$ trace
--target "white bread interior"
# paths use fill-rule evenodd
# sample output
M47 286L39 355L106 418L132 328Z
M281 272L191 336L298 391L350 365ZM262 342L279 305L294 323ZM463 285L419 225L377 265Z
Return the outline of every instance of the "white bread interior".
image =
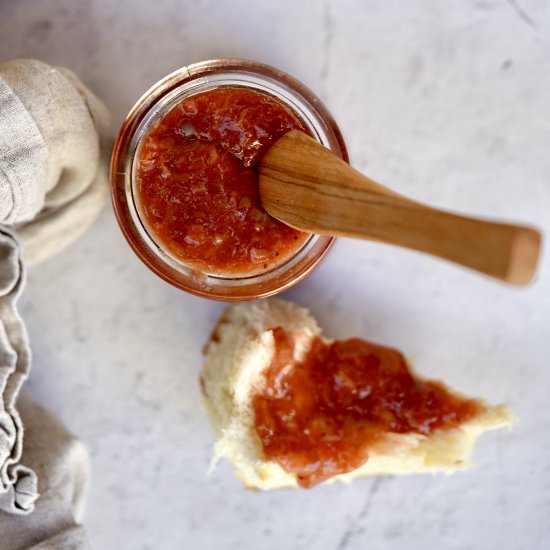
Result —
M289 473L275 462L264 460L261 442L255 431L251 396L262 380L262 372L270 363L274 350L274 342L270 329L281 327L296 334L295 358L299 359L308 349L312 337L321 333L319 327L307 310L289 301L271 299L262 301L241 303L228 307L220 319L205 350L205 360L201 380L206 406L218 437L214 450L213 465L222 457L227 458L233 466L236 476L249 488L266 490L298 487L295 475ZM436 432L429 437L419 434L389 434L385 445L369 450L369 458L362 466L349 473L333 477L325 483L336 480L349 481L355 478L374 475L419 473L440 471L450 473L470 466L475 442L484 431L509 425L516 419L505 405L491 406L481 401L484 411L477 417L456 429Z

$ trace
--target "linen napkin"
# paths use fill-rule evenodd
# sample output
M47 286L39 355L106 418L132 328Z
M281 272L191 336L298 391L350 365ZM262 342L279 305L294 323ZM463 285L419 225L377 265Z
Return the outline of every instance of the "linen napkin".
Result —
M68 69L55 68L35 60L17 60L0 65L0 550L22 548L82 548L86 538L76 525L80 509L87 476L87 458L82 446L50 415L27 396L18 401L21 388L28 375L30 364L30 349L24 325L17 311L17 299L24 285L24 263L35 263L51 256L80 236L95 219L107 197L107 169L110 131L107 110ZM25 519L19 516L32 513L36 506L36 511Z
M110 132L108 113L102 103L67 69L53 67L35 60L17 60L0 65L0 224L14 225L26 262L33 263L45 259L59 251L81 235L93 221L103 205L108 194L107 169Z

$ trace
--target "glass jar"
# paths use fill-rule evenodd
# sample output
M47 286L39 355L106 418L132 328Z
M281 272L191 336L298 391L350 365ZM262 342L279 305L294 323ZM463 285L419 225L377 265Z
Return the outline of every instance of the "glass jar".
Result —
M196 63L180 69L161 80L145 93L129 113L121 128L114 147L111 163L111 176L112 198L116 217L124 235L136 254L150 269L164 280L181 289L203 297L220 300L233 301L262 298L281 292L305 278L328 251L335 238L311 234L301 247L282 263L260 274L221 276L192 268L173 256L158 243L141 218L136 199L136 159L140 142L147 130L182 100L192 95L221 87L238 87L269 94L292 110L308 128L312 136L343 159L348 161L347 151L341 134L331 115L316 96L302 84L285 73L267 65L233 58Z

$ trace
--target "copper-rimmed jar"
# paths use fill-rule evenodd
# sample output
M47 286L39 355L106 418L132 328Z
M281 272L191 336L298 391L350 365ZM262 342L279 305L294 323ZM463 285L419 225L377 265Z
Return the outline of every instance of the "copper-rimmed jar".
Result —
M145 93L129 113L120 130L113 152L111 164L111 181L113 205L122 232L138 257L155 273L166 281L181 289L203 297L220 300L233 301L262 298L281 292L306 277L325 255L334 239L326 236L310 235L301 246L282 262L260 273L220 275L182 261L163 246L148 225L139 208L136 186L137 159L142 139L152 127L177 105L188 97L222 87L247 89L269 95L295 114L315 139L347 161L347 151L339 129L328 111L317 97L302 84L285 73L267 65L249 61L233 59L224 59L197 63L181 68L160 81Z

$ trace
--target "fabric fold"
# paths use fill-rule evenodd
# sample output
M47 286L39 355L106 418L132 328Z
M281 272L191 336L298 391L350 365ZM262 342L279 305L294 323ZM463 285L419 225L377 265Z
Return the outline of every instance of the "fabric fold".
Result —
M0 102L2 121L0 128L0 223L15 227L26 264L33 264L51 257L79 237L97 217L108 196L108 167L112 136L109 115L101 101L85 87L72 72L64 68L56 68L36 60L22 59L0 64Z
M56 68L36 60L24 59L0 64L0 550L20 548L86 548L85 536L77 522L82 507L88 471L86 450L49 413L19 393L29 373L31 354L25 327L17 309L17 300L24 286L25 271L23 266L49 258L77 239L97 217L108 195L107 177L111 140L109 117L105 107L69 69Z
M19 398L19 407L25 430L25 443L21 460L39 477L41 497L34 504L35 508L32 514L22 516L0 511L0 550L55 549L55 550L84 549L89 548L89 542L84 529L80 524L89 476L89 457L84 445L70 434L55 417L39 404L24 389ZM27 478L21 476L17 489L22 497L33 490L32 481L27 487Z
M21 386L28 375L30 364L30 354L27 336L23 323L16 309L16 303L24 282L24 270L19 255L19 249L14 236L6 228L0 228L0 447L0 510L18 514L25 514L31 512L35 501L38 496L36 476L32 470L20 464L23 446L23 426L16 407L16 402Z

